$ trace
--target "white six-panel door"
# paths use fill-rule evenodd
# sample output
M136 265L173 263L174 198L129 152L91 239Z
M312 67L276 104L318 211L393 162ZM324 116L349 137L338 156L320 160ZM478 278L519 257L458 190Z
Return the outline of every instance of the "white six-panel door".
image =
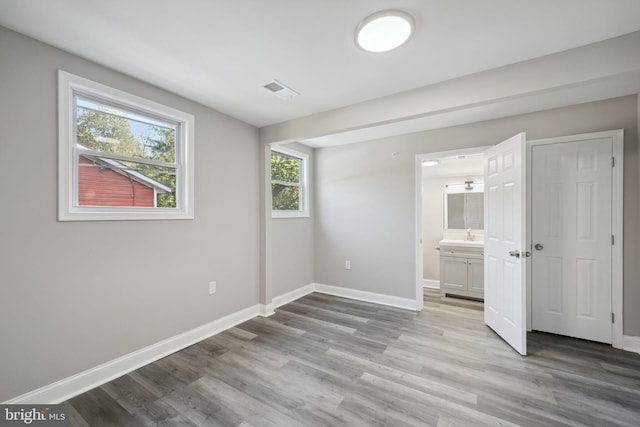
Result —
M526 137L521 133L488 150L485 154L485 270L484 294L485 304L484 311L485 323L521 354L526 355L526 306L525 295L526 275L525 240L526 210L524 184L524 161Z
M611 137L533 146L532 151L532 279L532 329L607 343L612 343L612 282L611 278L612 264L612 211L612 146Z

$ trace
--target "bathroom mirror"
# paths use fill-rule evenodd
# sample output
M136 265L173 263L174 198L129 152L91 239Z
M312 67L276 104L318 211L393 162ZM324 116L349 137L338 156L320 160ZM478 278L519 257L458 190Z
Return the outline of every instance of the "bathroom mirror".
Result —
M445 229L465 229L482 230L484 227L484 193L482 184L475 184L469 190L468 185L447 185L445 194L444 213Z

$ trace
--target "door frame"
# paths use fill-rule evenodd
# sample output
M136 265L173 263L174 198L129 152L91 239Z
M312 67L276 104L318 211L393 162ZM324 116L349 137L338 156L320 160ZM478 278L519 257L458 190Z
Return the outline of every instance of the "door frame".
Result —
M614 238L614 244L612 248L612 269L611 273L612 293L612 311L615 320L612 327L612 347L623 349L623 219L623 184L624 162L624 130L615 130L557 137L527 141L526 146L527 153L526 158L526 193L530 207L532 206L532 171L533 167L532 150L534 146L580 141L592 139L612 138L612 154L615 160L614 166L612 170L612 230ZM527 306L526 325L527 331L531 331L532 305L532 269L529 269L526 279L526 297L528 301ZM532 226L531 209L527 210L526 245L532 252Z
M415 195L415 232L416 239L415 243L416 263L416 311L422 311L424 304L423 298L424 292L423 288L424 264L423 229L422 219L423 221L423 201L422 196L423 188L423 181L422 162L429 159L483 153L492 146L473 147L435 152L431 152L415 155L415 178L416 176L415 186L416 190Z

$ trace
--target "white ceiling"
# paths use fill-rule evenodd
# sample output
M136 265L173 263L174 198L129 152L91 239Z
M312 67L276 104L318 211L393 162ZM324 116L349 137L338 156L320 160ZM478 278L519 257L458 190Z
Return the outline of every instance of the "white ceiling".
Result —
M0 24L22 33L189 98L259 127L338 108L584 45L640 30L640 1L636 0L445 0L156 0L1 0L0 5ZM353 31L359 21L373 12L389 8L401 9L413 15L417 26L413 39L397 51L386 54L368 54L356 48L353 42ZM275 78L302 94L289 101L279 100L260 86Z

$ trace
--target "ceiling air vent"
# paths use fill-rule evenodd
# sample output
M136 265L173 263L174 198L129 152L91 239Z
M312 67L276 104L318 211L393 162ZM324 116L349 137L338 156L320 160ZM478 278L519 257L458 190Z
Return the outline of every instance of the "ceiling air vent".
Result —
M300 94L288 87L276 80L271 80L273 81L267 83L263 85L263 87L281 99L288 100Z

